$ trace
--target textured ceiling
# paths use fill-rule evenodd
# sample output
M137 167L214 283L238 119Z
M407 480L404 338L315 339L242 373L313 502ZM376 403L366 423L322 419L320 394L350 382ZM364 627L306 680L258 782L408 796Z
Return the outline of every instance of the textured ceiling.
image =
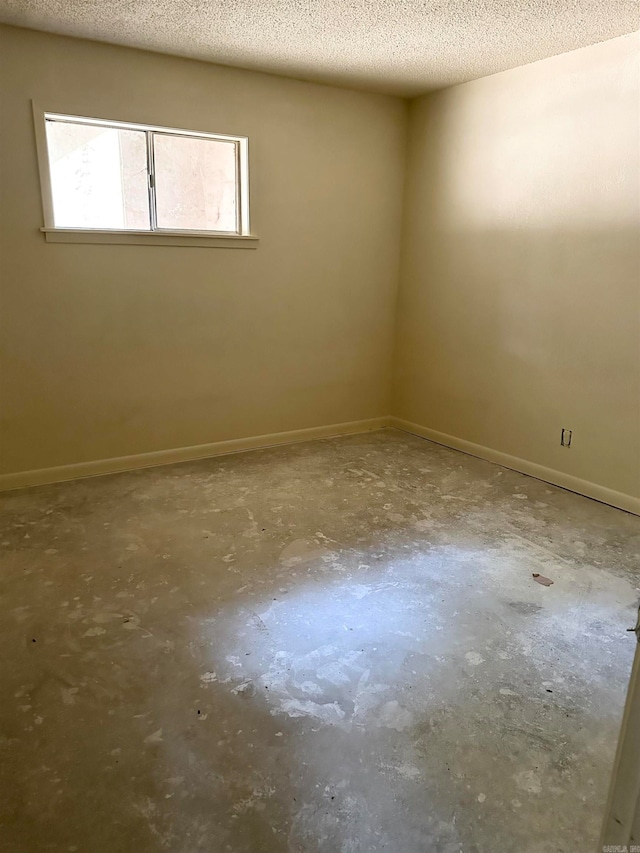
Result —
M487 75L640 29L640 3L636 0L111 0L1 0L0 19L7 23L296 77L409 96Z

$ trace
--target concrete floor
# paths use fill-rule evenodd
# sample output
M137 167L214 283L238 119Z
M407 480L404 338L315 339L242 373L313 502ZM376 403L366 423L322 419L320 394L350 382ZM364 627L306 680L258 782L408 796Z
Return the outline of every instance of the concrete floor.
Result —
M381 431L3 494L0 737L0 851L92 853L376 853L565 853L595 849L635 640L631 633L639 581L640 518L400 432ZM549 589L534 582L531 572L541 572L556 581Z

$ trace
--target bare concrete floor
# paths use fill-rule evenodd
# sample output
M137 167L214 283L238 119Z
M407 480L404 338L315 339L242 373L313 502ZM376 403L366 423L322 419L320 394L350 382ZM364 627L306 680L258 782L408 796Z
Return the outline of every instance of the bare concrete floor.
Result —
M382 431L5 494L2 498L1 738L0 851L92 853L375 853L570 853L595 849L635 640L624 630L633 624L639 577L640 519L554 487L399 432ZM532 581L536 571L556 581L549 589Z

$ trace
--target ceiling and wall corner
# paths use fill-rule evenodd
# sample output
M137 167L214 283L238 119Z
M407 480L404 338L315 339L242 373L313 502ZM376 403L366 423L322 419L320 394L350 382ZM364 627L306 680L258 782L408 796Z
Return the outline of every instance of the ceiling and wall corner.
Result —
M3 0L0 21L13 25L107 42L314 81L410 97L491 74L616 37L640 29L640 6L636 0L489 0L361 0L347 3L342 0L318 0L302 3L297 0L236 0L232 2L177 0L141 0L107 3L97 0L76 3L65 0Z
M425 96L411 103L407 170L411 177L405 196L402 266L398 315L393 414L428 437L548 480L550 471L565 472L561 484L640 514L640 34L635 33ZM589 492L586 483L603 485L619 495ZM561 444L562 428L574 430L570 449Z
M373 422L393 415L431 436L506 464L527 462L533 474L584 493L590 481L615 505L639 506L634 470L640 471L636 318L640 320L637 228L638 206L638 34L627 35L409 101L25 29L0 26L4 129L0 167L5 203L0 210L2 297L3 470L9 477L121 457L168 452L275 434ZM192 249L45 245L39 230L42 213L35 161L31 97L55 111L248 135L252 140L252 203L262 245L254 255ZM621 2L610 16L614 29L629 26L629 4ZM575 430L572 449L556 448L560 427ZM392 382L394 330L398 373ZM506 341L502 361L495 344ZM311 200L300 216L300 199Z

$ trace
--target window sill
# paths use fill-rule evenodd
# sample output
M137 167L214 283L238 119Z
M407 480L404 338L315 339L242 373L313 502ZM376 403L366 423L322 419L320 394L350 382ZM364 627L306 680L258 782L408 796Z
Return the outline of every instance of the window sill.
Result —
M115 244L140 245L152 245L192 247L257 249L258 237L252 235L222 234L207 232L173 231L148 231L53 228L41 228L47 242L66 243Z

